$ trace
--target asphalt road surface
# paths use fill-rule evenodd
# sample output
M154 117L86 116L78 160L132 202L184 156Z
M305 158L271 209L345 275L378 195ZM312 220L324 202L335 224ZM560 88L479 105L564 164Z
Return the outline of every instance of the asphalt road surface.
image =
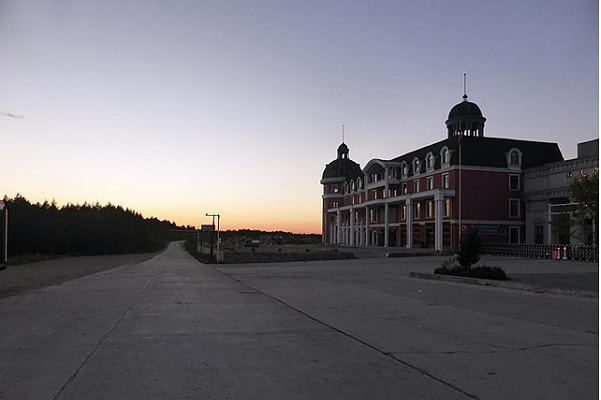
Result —
M57 285L0 299L0 399L467 399L598 399L598 298L570 296L408 278L408 271L429 272L443 260L435 256L410 259L365 259L340 261L208 266L197 263L175 242L164 252L145 262L125 265ZM538 262L498 260L533 275L550 266ZM583 265L575 273L593 273L597 265Z

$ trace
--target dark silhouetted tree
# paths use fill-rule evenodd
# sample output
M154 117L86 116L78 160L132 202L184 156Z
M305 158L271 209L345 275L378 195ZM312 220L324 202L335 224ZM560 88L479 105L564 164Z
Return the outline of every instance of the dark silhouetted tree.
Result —
M157 251L164 247L170 239L170 231L178 227L169 221L160 221L155 218L145 218L135 211L110 204L103 206L98 203L78 205L68 204L58 209L56 201L32 204L19 194L12 199L4 196L4 201L9 211L9 254L15 255L24 254L62 254L83 255L116 254Z
M460 242L460 248L457 256L457 260L462 267L469 269L480 260L480 255L481 239L476 231L474 231L463 237Z
M574 232L575 235L580 235L583 242L588 245L598 245L599 221L598 207L599 193L599 170L595 168L592 174L588 174L581 172L577 177L572 179L570 186L573 201L577 203L575 212L572 219L573 226L579 228L579 232Z

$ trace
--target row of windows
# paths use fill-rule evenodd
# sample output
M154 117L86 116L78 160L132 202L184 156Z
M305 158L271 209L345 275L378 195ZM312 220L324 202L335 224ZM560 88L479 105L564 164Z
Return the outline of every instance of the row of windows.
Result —
M424 202L415 202L413 205L413 210L412 219L417 220L425 218L430 219L435 217L435 202L432 200ZM444 199L443 212L443 217L450 217L451 215L452 200L449 198ZM377 209L370 209L370 223L378 223L380 214ZM407 205L402 205L399 210L400 214L400 220L407 221Z
M407 183L403 183L399 186L392 185L387 192L382 188L374 189L369 191L369 200L375 200L383 198L393 197L408 194L409 192ZM428 177L425 182L425 186L424 190L431 190L435 189L435 182L434 177ZM449 174L443 174L441 177L441 188L445 189L449 188ZM411 193L419 193L422 189L422 185L420 180L415 180L413 183L413 190ZM362 195L357 196L352 196L351 200L352 204L358 203L362 202Z
M432 152L429 152L424 160L421 160L415 156L411 164L412 170L412 174L416 175L420 173L423 165L425 164L426 171L433 171L435 166L436 158ZM409 175L409 166L406 161L402 161L400 168L390 168L388 176L389 179L398 179L402 177L405 178ZM449 166L451 151L446 146L441 149L440 154L442 168ZM382 171L378 173L372 173L366 176L367 182L372 183L380 181L385 178L385 173ZM352 190L363 188L363 181L359 178L356 185L352 185Z
M416 175L420 174L425 164L425 171L430 172L434 170L437 157L432 152L426 154L424 161L415 156L410 165L406 162L402 160L400 168L390 168L389 175L388 177L392 179L406 178L409 174L409 167L411 167L412 174ZM522 161L522 153L519 149L513 148L506 155L508 168L520 168ZM445 145L440 151L441 168L449 167L452 152ZM377 182L385 177L383 173L372 173L366 177L369 183ZM360 189L363 188L363 183L360 178L356 186Z
M384 188L375 189L370 191L370 200L387 197L394 197L405 194L408 194L408 187L406 182L401 184L400 188L393 186L389 189L387 196L384 196ZM517 174L509 174L509 190L514 191L521 191L521 176ZM446 173L441 175L440 184L440 188L445 189L450 188L450 178L448 173ZM433 175L425 179L425 186L424 190L431 190L435 189L435 179ZM422 180L417 179L413 181L413 193L419 193L422 189ZM339 193L340 188L336 183L330 187L330 193ZM351 188L355 187L354 182L351 183ZM344 193L348 193L347 189Z
M415 202L413 205L413 213L412 218L415 220L426 218L427 219L435 218L435 203L432 199L424 202ZM520 199L509 199L509 218L520 218L522 213L520 208L522 208ZM445 198L443 206L443 217L450 217L452 208L452 198ZM378 223L380 212L376 209L372 208L370 211L370 223ZM407 205L401 205L399 210L400 214L399 216L402 221L407 220ZM340 204L337 202L332 202L332 207L337 208Z
M436 156L430 151L426 156L424 160L420 160L419 158L415 157L411 164L412 170L412 174L416 175L420 173L424 164L427 172L433 171L435 166L436 160ZM393 168L390 177L392 178L399 179L399 174L403 177L407 177L409 172L409 166L406 161L402 161L400 169ZM449 167L451 152L446 146L441 149L440 153L441 165L443 167Z

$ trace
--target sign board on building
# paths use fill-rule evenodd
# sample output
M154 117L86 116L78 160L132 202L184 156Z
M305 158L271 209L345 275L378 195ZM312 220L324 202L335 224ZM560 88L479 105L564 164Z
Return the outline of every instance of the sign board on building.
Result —
M578 203L566 203L564 204L549 204L549 212L554 215L557 214L571 214L577 211L578 209Z
M481 235L485 235L502 236L507 234L507 226L502 225L488 224L484 224L480 225L473 225L469 226L469 231L474 231ZM462 228L463 231L466 232L468 231L468 227L464 231L463 228L467 225L463 225Z

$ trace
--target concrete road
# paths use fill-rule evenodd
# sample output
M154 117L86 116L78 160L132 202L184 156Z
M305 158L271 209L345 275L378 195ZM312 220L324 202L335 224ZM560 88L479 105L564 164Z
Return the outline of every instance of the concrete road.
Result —
M442 261L438 258L360 260L210 267L197 263L175 243L167 251L143 263L123 266L47 288L0 300L0 398L5 399L478 399L598 399L598 299L574 296L563 296L408 278L409 270L429 270Z

